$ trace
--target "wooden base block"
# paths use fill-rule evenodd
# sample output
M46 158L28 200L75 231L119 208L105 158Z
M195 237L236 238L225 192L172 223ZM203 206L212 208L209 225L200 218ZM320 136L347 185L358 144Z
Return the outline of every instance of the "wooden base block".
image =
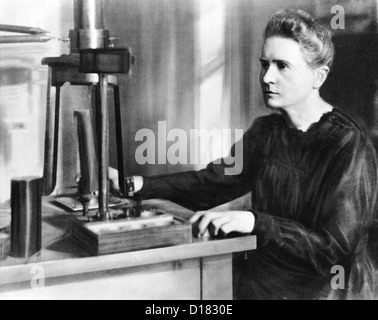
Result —
M177 245L192 242L192 225L187 221L169 214L164 214L155 217L143 218L125 219L108 222L89 222L85 219L80 217L72 217L72 223L71 234L77 243L91 254L96 256L117 253Z

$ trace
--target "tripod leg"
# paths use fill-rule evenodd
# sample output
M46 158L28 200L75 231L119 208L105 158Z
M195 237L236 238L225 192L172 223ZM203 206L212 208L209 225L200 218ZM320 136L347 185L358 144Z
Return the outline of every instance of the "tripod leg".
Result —
M110 221L109 202L109 121L108 96L108 77L103 74L99 74L99 86L101 99L97 101L98 105L98 113L97 117L99 122L98 142L99 156L98 158L99 164L99 217L101 221Z
M58 142L59 136L59 129L60 107L60 86L56 86L55 109L51 105L51 83L52 71L49 67L47 90L46 118L45 139L44 167L44 195L50 195L54 190L56 185L57 171Z
M124 185L124 177L125 173L124 171L123 148L122 125L121 113L120 96L120 92L119 87L120 86L117 85L113 86L114 100L115 113L116 135L117 153L118 161L119 183L120 189L123 194L125 194Z

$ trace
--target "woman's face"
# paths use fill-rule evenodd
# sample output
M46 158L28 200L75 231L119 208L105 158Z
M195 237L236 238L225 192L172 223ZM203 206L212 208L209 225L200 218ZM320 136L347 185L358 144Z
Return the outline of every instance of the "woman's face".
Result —
M261 57L261 67L260 80L264 96L264 100L267 107L275 109L282 109L286 110L303 106L309 98L314 90L316 78L314 70L305 61L299 44L291 39L275 36L267 38L264 44Z

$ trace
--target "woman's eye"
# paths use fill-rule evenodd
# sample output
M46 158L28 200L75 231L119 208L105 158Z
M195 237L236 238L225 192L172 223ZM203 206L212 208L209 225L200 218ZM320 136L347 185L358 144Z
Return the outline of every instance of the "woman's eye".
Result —
M287 69L287 65L285 64L278 64L278 68L281 70L283 70Z
M264 69L268 69L269 68L269 64L266 62L261 62L261 67Z

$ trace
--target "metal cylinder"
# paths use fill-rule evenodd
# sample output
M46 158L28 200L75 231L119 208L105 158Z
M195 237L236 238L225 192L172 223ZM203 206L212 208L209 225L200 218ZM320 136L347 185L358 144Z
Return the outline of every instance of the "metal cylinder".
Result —
M26 177L22 178L16 178L11 180L11 254L13 257L24 258L30 257L41 250L42 238L41 229L42 231L42 199L43 179L38 177Z
M71 52L76 52L82 49L95 49L106 48L109 44L109 32L104 29L103 0L74 0L74 20L75 30L71 30L70 34L71 44Z
M79 30L80 29L104 29L103 3L103 0L74 0L74 21L75 29Z
M99 214L100 220L104 221L109 220L109 151L109 119L108 96L108 77L103 74L99 74L100 80L100 92L101 98L98 105L99 109L98 115L99 127L99 137L98 141L99 147L98 146L99 154Z

